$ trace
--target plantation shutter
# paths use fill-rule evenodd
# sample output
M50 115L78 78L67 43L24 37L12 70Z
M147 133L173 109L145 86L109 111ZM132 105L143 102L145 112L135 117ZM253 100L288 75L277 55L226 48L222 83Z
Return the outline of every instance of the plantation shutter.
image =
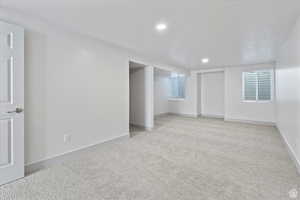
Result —
M269 71L259 71L258 73L257 71L258 88L258 100L271 100L271 84L272 86L271 79L271 72Z
M244 100L249 101L267 101L271 100L272 96L272 71L270 70L264 70L260 71L250 72L245 72L243 73L244 91Z
M244 72L244 100L249 101L254 101L256 100L257 88L257 76L256 72Z

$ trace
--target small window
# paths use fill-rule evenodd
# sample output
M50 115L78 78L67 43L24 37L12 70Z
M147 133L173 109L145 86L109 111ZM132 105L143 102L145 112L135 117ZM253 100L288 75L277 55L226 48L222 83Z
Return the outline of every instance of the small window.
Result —
M175 99L181 99L185 98L185 85L186 79L185 75L182 74L172 73L170 77L170 98Z
M272 100L273 90L272 91L273 85L273 70L258 70L260 71L244 72L243 73L243 100L246 101L270 101Z

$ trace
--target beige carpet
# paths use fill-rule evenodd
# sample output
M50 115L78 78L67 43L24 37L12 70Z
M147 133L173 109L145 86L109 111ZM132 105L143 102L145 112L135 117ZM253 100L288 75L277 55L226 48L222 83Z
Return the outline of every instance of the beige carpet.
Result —
M221 200L289 200L288 191L294 188L300 189L300 178L293 163L290 159L277 130L273 127L249 125L245 124L224 122L220 120L206 119L195 119L172 116L166 116L156 120L156 129L152 132L145 134L139 134L131 139L125 138L99 145L69 161L46 170L42 170L14 183L0 187L0 200L11 200L15 199L22 200L119 200Z

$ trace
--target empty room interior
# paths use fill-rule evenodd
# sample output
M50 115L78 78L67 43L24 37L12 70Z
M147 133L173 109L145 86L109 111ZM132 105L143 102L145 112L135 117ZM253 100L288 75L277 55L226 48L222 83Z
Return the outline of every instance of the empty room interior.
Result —
M300 0L196 0L185 1L157 0L43 0L0 0L0 200L226 200L279 200L300 199Z

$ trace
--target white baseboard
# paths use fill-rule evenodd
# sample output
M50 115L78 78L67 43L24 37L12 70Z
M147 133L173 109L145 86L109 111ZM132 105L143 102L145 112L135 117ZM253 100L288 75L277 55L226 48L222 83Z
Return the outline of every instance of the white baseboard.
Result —
M259 121L249 120L235 119L229 118L225 118L224 121L233 122L248 123L248 124L261 125L276 126L276 123L275 122Z
M279 127L277 126L275 127L279 130L278 131L284 142L289 154L291 158L295 164L299 174L300 174L300 161L297 157L295 152L292 148L287 139L283 134Z
M197 118L199 116L196 114L182 113L170 113L172 112L168 113L168 115L173 115L185 117L193 118Z
M156 114L154 117L154 118L166 116L170 113L159 113L161 114Z
M219 115L205 114L201 114L197 115L200 117L213 118L220 119L224 119L224 115Z
M146 127L141 125L133 124L132 123L129 125L134 126L141 129L148 131L152 131L153 129L153 127Z
M119 136L113 137L105 140L99 141L95 143L78 148L66 152L42 159L25 165L25 173L26 175L31 174L42 169L46 168L55 164L60 163L68 159L72 159L73 158L78 154L83 152L88 151L94 147L101 144L111 141L123 138L129 138L129 132L127 133L125 133Z

